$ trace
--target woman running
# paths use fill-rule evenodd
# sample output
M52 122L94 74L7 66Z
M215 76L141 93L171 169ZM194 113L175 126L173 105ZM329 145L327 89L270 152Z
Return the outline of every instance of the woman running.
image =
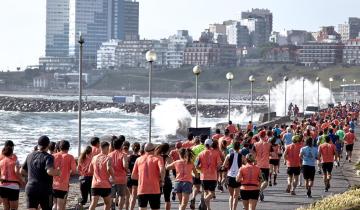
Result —
M188 149L183 148L179 150L180 160L178 160L166 166L166 170L171 170L175 169L177 172L175 180L174 192L176 193L180 203L179 210L185 210L187 206L189 199L189 197L192 192L192 173L197 174L193 163L194 155L193 151L190 149Z
M137 142L136 142L132 144L132 146L133 154L129 155L128 161L129 159L128 174L128 179L127 186L129 190L131 195L130 198L130 210L133 210L135 206L137 196L138 180L131 179L131 175L137 158L140 157L140 144Z
M13 142L9 140L10 141L6 141L4 147L0 156L0 196L2 199L4 210L14 210L18 209L18 204L20 187L24 186L25 182L22 179L20 172L20 165L16 155L13 152L15 146Z
M164 195L165 204L165 208L166 210L170 210L171 208L171 202L170 200L172 188L172 182L170 176L169 170L166 170L166 176L165 174L164 184L162 187L162 191ZM164 164L164 168L166 164L170 164L172 162L171 159L168 154L169 154L170 145L168 143L164 143L160 145L155 149L155 155L161 156L165 165Z
M78 166L79 180L80 184L81 198L79 202L80 205L83 206L87 203L88 199L88 197L91 192L92 173L89 172L89 168L92 158L92 148L91 146L87 146L85 150L81 153L78 162Z
M313 146L313 140L310 136L306 140L306 146L302 147L300 151L300 158L302 159L303 175L305 182L305 186L307 190L307 194L308 198L311 198L311 188L312 188L316 170L315 169L315 165L318 154L317 148Z
M271 145L270 154L270 162L269 160L270 166L269 185L270 186L272 186L272 174L273 176L273 182L274 186L277 185L276 178L277 180L277 174L279 170L280 156L279 154L281 154L281 148L279 144L277 144L277 140L274 136L270 141Z

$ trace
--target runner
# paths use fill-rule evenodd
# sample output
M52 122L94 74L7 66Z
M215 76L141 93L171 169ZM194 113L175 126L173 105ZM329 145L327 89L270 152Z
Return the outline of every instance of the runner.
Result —
M180 156L180 160L177 160L170 164L166 166L167 171L168 170L175 170L179 173L176 174L174 189L175 194L176 193L180 203L179 210L185 210L187 206L189 199L189 197L192 192L192 172L197 175L193 162L194 154L192 150L190 149L181 148L179 151Z
M238 203L238 199L240 192L240 183L236 181L236 177L240 168L242 164L242 156L240 152L240 142L236 141L233 145L233 150L234 152L226 156L225 160L222 167L228 169L227 178L228 190L230 195L229 200L229 209L232 210L236 210L237 208Z
M162 158L154 155L155 146L151 143L147 143L144 148L145 154L141 156L136 160L131 177L135 180L138 180L138 204L140 210L146 210L149 203L152 210L160 209L160 200L161 196L160 192L160 188L164 183L165 172L164 165Z
M191 133L189 133L186 141L183 142L182 145L183 148L190 148L194 146L195 144L193 140L194 139L194 135Z
M27 208L33 210L38 209L39 204L42 210L52 210L52 186L53 176L60 176L60 168L54 169L54 157L47 152L50 142L49 138L46 136L41 136L38 140L38 151L35 151L28 155L21 169L21 173L24 175L27 175L27 182L25 190L27 199Z
M270 161L269 159L270 167L269 182L269 186L272 186L272 174L273 176L273 182L274 186L277 185L276 178L277 180L277 174L279 170L280 156L281 152L281 148L279 144L277 144L277 139L274 137L270 139L271 146L270 155Z
M238 130L236 126L231 122L233 121L229 121L228 125L227 125L226 129L230 131L229 132L230 134L234 134L238 132Z
M324 182L325 186L325 192L328 192L329 188L330 190L331 171L332 173L334 159L337 155L336 152L335 145L330 143L331 141L329 136L326 136L325 139L325 143L321 144L318 149L318 159L321 160L322 165Z
M212 143L213 143L211 139L206 139L205 144L206 149L199 154L195 164L197 168L201 171L200 175L200 179L202 182L202 187L204 191L204 198L205 204L208 210L211 210L210 203L211 199L215 196L215 191L217 183L217 172L221 165L221 159L218 153L214 152L211 147Z
M90 143L92 148L92 156L94 156L100 153L101 152L100 145L100 139L97 137L93 137L90 139Z
M292 139L293 135L292 130L289 126L286 130L286 132L283 136L282 140L285 146L290 145L292 143Z
M99 200L99 197L102 197L104 201L104 210L109 210L111 207L111 189L112 187L110 181L110 176L114 181L114 172L112 166L112 159L108 156L110 145L108 142L101 142L100 146L101 152L93 157L90 165L89 169L93 174L91 189L91 203L89 209L91 210L95 210Z
M13 153L15 144L9 140L5 142L4 147L2 150L0 157L0 197L2 200L3 205L5 210L18 210L20 187L26 186L22 178L20 172L20 165L16 155Z
M300 151L300 158L302 159L303 175L305 182L305 186L307 190L307 194L308 198L312 198L311 191L311 189L313 185L315 174L316 169L315 168L316 161L318 154L317 147L316 149L313 145L313 139L309 136L306 140L306 146L302 147Z
M133 154L131 154L128 158L129 162L128 169L128 177L127 186L129 190L131 195L130 198L130 202L129 209L132 210L134 209L136 201L138 184L138 180L135 180L131 178L131 175L136 161L139 156L140 158L139 150L140 152L140 144L137 142L136 142L132 144L132 148Z
M260 193L260 182L264 183L262 176L261 169L257 166L255 164L255 160L254 156L251 153L246 156L246 165L242 166L239 170L236 180L237 182L241 183L240 192L241 198L243 201L244 209L247 210L255 210Z
M217 141L222 137L224 136L222 135L220 129L216 129L215 134L210 138L215 141L216 140Z
M111 159L111 165L113 169L114 173L112 187L112 191L113 205L117 203L118 208L121 210L123 209L125 203L125 199L127 188L126 184L127 180L126 175L127 175L128 165L128 159L126 154L122 152L123 141L117 138L116 137L113 142L114 151L108 154L108 155ZM120 199L116 202L116 196Z
M288 178L288 183L286 191L287 193L291 193L291 195L296 195L295 190L298 184L300 172L301 172L301 168L300 151L302 147L301 140L302 137L296 134L293 138L293 143L287 146L286 147L284 154L284 160L286 160L286 164L288 168L287 170Z
M348 134L347 132L344 139L345 139L346 158L346 161L347 159L350 163L351 162L352 156L352 154L354 143L356 140L355 133L354 135L354 130L351 128L350 127Z
M87 146L85 150L81 153L78 162L78 166L79 178L80 186L81 198L79 201L80 206L81 204L81 208L87 203L88 197L91 193L91 185L93 176L92 175L89 171L90 164L92 159L92 150L91 146Z
M265 141L265 138L260 137L260 141L254 144L254 148L253 149L255 154L257 167L258 166L261 170L263 181L260 187L260 200L264 202L264 196L263 192L266 188L268 186L270 167L270 155L271 145L270 143Z
M77 172L76 167L76 163L74 158L72 155L68 154L70 148L70 144L69 142L65 140L61 140L59 145L60 149L60 152L54 154L54 162L55 168L60 168L61 172L60 171L61 175L59 176L54 177L53 182L53 193L54 203L53 210L65 210L66 208L66 204L67 196L69 189L70 175L75 175Z

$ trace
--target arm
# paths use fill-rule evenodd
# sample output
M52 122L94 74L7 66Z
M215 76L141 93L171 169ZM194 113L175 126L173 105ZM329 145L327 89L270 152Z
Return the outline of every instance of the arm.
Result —
M71 175L74 175L78 173L75 159L73 158L72 157L71 164Z
M227 169L229 166L228 167L229 163L229 155L227 155L222 166L223 168Z
M284 165L286 165L286 161L288 158L288 151L286 147L284 154Z
M237 182L241 182L242 177L241 176L241 168L238 172L237 177L236 175L236 180Z
M138 160L136 160L134 166L133 171L131 177L131 179L138 180Z
M114 177L114 171L112 165L112 159L109 157L106 164L107 168L107 172L112 176L110 177Z
M175 169L174 162L166 165L166 170L171 170Z
M124 156L123 159L122 163L123 161L123 166L126 172L129 170L129 157L128 156Z
M54 166L54 160L53 156L48 155L50 156L46 157L46 167L45 165L47 173L50 176L60 176L61 172L60 174L60 168L55 169Z

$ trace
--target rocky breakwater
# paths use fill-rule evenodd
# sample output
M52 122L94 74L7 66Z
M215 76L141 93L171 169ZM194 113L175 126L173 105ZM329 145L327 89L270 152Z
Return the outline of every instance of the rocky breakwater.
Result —
M63 112L78 111L78 101L70 101L54 100L35 98L28 98L10 97L0 96L0 110L8 111L29 112ZM90 111L99 110L107 108L118 108L128 113L133 113L135 112L143 114L148 114L148 104L140 103L128 103L124 104L110 103L91 101L84 101L82 107L82 111ZM227 114L228 110L227 106L223 105L199 105L199 112L205 117L211 118L216 117L216 118L225 117ZM192 115L195 115L196 111L195 105L191 104L187 104L186 107ZM243 106L232 106L232 109L236 109L241 110ZM152 107L153 110L155 108L156 104L155 103ZM258 107L259 110L264 108Z

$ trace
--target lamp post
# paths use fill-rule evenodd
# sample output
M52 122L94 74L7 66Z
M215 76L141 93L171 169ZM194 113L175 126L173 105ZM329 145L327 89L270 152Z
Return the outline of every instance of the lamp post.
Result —
M79 92L78 111L78 157L80 157L81 151L81 139L82 117L82 96L83 82L82 78L83 66L83 45L85 42L81 33L80 33L78 42L79 44L79 51L80 49L79 58Z
M285 87L285 91L284 89L285 93L284 95L285 97L285 104L284 111L285 109L284 116L286 116L287 106L287 100L286 102L287 98L287 85L288 77L286 76L284 76L283 80L284 78Z
M270 117L271 111L271 106L270 108L271 104L271 101L270 96L271 98L270 89L272 81L273 80L271 76L269 76L267 77L268 87L268 121L272 120L271 119L271 115Z
M354 86L354 91L353 96L354 100L352 101L356 102L356 85L355 87L356 80L355 79L353 80Z
M302 83L303 81L302 88L302 100L303 114L305 113L305 92L304 94L305 88L305 78L303 77Z
M228 72L226 75L226 79L228 80L228 121L230 121L230 116L231 100L231 82L234 78L234 76L232 72Z
M332 85L333 79L331 76L329 79L330 95L330 103L332 103Z
M346 86L344 86L346 82L346 79L344 78L342 79L343 85L343 98L346 103L345 87Z
M317 93L317 100L318 112L320 112L320 104L319 99L320 101L319 96L320 96L319 92L319 88L320 78L318 77L316 77L316 80L318 84Z
M193 69L193 73L195 76L195 81L196 85L195 83L196 89L196 128L198 128L198 78L201 72L201 69L199 65L196 65Z
M149 128L148 141L151 142L151 138L152 120L152 76L153 66L153 62L156 61L157 57L156 52L152 50L150 50L146 52L146 60L150 63L149 78Z
M253 83L255 82L255 78L252 74L249 78L249 80L251 84L250 90L251 94L251 120L253 123L253 111L254 113L253 104Z

